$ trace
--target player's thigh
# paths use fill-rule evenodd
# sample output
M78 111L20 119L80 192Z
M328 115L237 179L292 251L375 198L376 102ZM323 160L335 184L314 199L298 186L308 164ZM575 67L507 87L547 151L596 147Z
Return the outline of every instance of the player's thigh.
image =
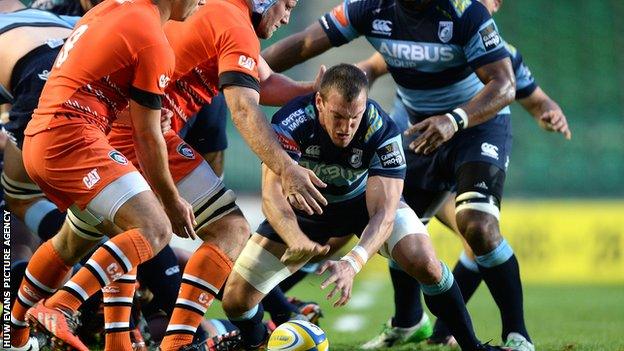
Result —
M239 256L243 248L251 235L250 226L240 210L236 209L206 226L202 227L198 234L205 242L211 243L217 246L234 262Z
M90 240L75 234L67 221L63 225L60 230L51 240L55 249L66 264L71 265L79 262L85 254L91 251L92 248L99 243L99 240Z

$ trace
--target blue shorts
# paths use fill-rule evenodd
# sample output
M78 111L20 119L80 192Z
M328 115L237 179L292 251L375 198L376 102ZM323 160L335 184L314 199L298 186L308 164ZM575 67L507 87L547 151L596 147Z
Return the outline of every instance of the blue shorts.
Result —
M4 125L5 130L9 136L17 145L20 150L24 140L24 131L31 118L33 111L37 107L40 95L45 84L52 66L62 46L52 48L45 44L34 49L17 61L13 69L11 77L11 89L14 99L9 114L9 122Z
M307 236L311 240L324 245L331 237L341 237L355 234L360 235L368 223L369 219L366 203L365 196L361 195L353 199L345 201L339 203L329 204L325 207L322 215L316 215L310 216L301 212L296 212L297 220L300 228ZM259 226L256 232L261 235L273 241L282 243L284 242L266 219Z
M184 127L180 132L180 136L192 147L202 154L226 150L227 146L226 124L228 109L223 94L217 94L212 100L210 104L205 105L197 114L189 119Z
M428 155L416 154L407 147L417 136L403 137L403 145L406 155L407 171L403 193L408 204L421 217L438 193L456 190L458 182L458 170L467 163L478 163L484 169L478 172L482 174L492 173L491 166L506 172L512 145L511 123L509 114L499 114L490 120L477 126L460 131L450 140L443 144L432 154ZM417 123L419 120L413 113L409 113L401 102L397 102L392 115L393 119L405 125L408 120L413 124ZM494 195L498 197L502 196L502 184L497 184ZM487 183L489 179L484 179Z

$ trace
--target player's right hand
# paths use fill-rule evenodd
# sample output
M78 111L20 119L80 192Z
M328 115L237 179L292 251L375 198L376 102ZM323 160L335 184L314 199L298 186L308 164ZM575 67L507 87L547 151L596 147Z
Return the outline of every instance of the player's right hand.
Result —
M281 175L281 181L284 195L292 207L305 212L310 215L323 213L322 206L327 206L327 201L316 187L325 188L327 185L322 181L310 170L293 163L284 169Z
M173 116L173 112L170 110L162 107L161 112L161 122L160 120L162 133L164 134L171 130L172 129L171 124Z
M560 133L568 140L570 140L572 136L567 120L565 116L561 110L557 109L555 110L550 110L545 112L539 117L538 122L539 126L545 130L548 131Z
M173 233L180 237L185 238L196 239L197 236L194 230L195 225L197 225L194 215L192 206L185 200L182 197L178 196L172 201L168 201L167 203L163 203L166 213L172 225Z
M314 257L320 255L324 255L328 253L330 249L330 245L322 245L310 240L306 238L302 238L302 239L288 245L288 249L284 253L281 258L281 262L287 265L296 264L302 264L307 262Z

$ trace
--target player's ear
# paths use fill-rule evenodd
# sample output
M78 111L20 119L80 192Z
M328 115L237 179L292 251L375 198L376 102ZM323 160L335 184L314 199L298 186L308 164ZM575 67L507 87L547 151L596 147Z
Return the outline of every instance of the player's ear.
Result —
M315 104L317 108L317 110L321 111L323 107L323 100L320 92L316 92L315 97Z

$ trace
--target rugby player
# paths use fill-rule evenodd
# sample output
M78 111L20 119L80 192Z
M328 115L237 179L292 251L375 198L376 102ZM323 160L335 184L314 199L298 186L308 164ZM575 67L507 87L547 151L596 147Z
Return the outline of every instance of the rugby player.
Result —
M72 332L76 311L80 303L111 281L118 279L137 265L149 259L166 245L172 232L185 236L193 236L193 214L189 204L180 197L169 174L160 122L161 97L174 68L174 58L161 27L168 19L183 20L195 10L198 1L162 1L156 4L146 0L127 2L106 2L79 21L60 52L43 90L39 105L26 129L23 151L24 165L29 175L62 211L70 207L87 221L110 221L123 231L95 252L90 260L67 284L65 290L58 292L43 304L38 303L29 318L32 324L50 328L58 339L79 350L87 349ZM57 253L64 248L55 246L52 239L41 246L33 256L28 270L42 279L26 279L20 288L20 292L31 304L65 280L69 267ZM147 178L155 190L154 195L146 181L126 159L109 145L105 136L117 114L129 105L141 161ZM28 349L29 338L24 319L26 307L18 303L13 308L14 326L11 333L13 347ZM64 225L60 232L70 232L69 225ZM58 274L47 274L48 270Z
M514 99L515 81L509 56L493 20L485 7L475 0L393 0L385 1L365 0L355 2L346 1L303 31L284 39L265 50L263 54L272 68L281 71L320 53L364 35L383 57L398 87L394 114L408 116L413 125L406 133L405 145L408 168L403 195L408 204L425 222L433 215L450 189L457 189L457 220L460 231L475 253L479 269L501 312L503 341L509 345L519 345L515 349L533 349L524 319L522 290L518 263L511 247L501 235L498 222L499 209L511 142L508 104ZM400 327L405 335L429 323L425 314L421 313L422 319L391 319L387 328ZM394 281L401 287L413 284L405 278ZM418 306L400 306L402 310ZM394 290L401 295L403 288ZM417 310L408 316L419 315Z
M403 179L406 169L399 130L375 102L367 99L368 83L363 71L352 65L342 64L330 68L323 77L319 92L296 98L276 113L272 121L273 127L284 149L302 165L312 170L328 183L328 188L321 190L330 202L322 215L312 215L292 209L280 185L279 177L267 167L263 166L263 210L267 217L247 244L237 261L224 289L223 307L231 322L240 329L245 349L255 349L263 346L267 337L266 327L262 323L263 310L258 304L269 291L314 256L325 253L330 249L325 244L329 238L357 233L361 236L358 245L339 261L326 261L318 272L328 271L331 275L321 285L322 290L335 283L327 298L340 294L333 306L344 306L349 300L354 277L373 254L379 252L394 259L413 276L424 284L427 304L435 314L452 326L453 333L461 335L457 339L464 350L492 350L497 348L481 344L474 334L471 322L457 286L449 269L436 258L425 228L412 210L400 201ZM321 244L322 251L315 250Z
M515 47L506 42L505 46L510 55L516 81L516 93L515 98L527 112L531 114L541 128L547 131L561 133L568 141L572 135L565 116L558 104L554 101L536 84L531 72L524 62L522 56ZM482 279L472 251L467 243L461 236L455 218L455 194L451 193L435 216L444 224L459 235L465 248L454 268L453 273L460 287L464 298L467 302L478 287ZM411 320L420 320L423 312L420 302L419 291L409 292L410 287L415 285L403 285L399 288L403 291L396 295L400 298L406 298L410 300L396 300L396 314L417 314ZM382 75L388 73L387 65L381 54L376 53L366 60L357 64L366 72L371 84ZM397 334L401 336L395 343L410 339L418 339L413 335L402 333L396 329L384 328L383 333L368 344L372 349L387 344L382 341L396 337ZM433 334L429 339L429 343L438 344L455 345L454 340L441 321L437 321L433 330ZM492 15L498 12L502 4L502 0L479 0ZM409 123L407 116L396 114L392 117L402 117L406 119L394 121L400 128L407 129ZM393 270L392 264L390 268L392 278L398 280L407 276L404 272ZM403 308L406 306L417 306L413 308Z

